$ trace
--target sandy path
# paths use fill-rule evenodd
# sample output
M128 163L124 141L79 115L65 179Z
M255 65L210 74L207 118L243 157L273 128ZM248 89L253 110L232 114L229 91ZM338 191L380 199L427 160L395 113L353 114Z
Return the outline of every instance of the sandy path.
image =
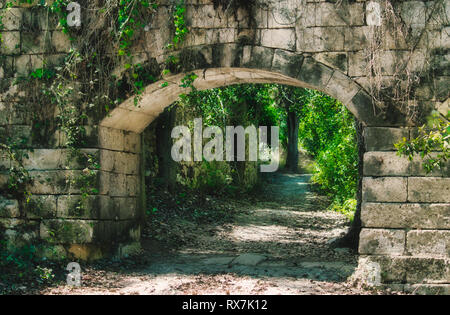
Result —
M207 228L198 237L196 241L175 251L169 251L154 242L144 242L146 264L142 267L134 267L129 265L125 268L118 262L107 268L90 268L83 271L83 285L80 289L64 286L46 289L43 293L48 294L348 294L371 293L351 286L348 279L353 273L357 265L357 255L346 249L332 249L329 245L330 241L345 232L348 223L342 215L324 210L323 200L310 191L308 183L309 175L274 174L260 201L251 203L243 201L239 202L242 212L233 223L212 232Z

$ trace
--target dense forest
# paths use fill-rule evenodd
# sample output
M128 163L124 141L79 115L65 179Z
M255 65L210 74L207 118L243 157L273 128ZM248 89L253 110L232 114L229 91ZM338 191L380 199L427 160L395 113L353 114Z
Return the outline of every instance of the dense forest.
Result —
M331 210L343 213L352 221L357 207L358 170L358 148L356 122L350 112L340 102L318 91L272 84L263 85L237 85L205 91L195 91L183 96L148 128L146 146L149 150L147 157L147 184L149 200L149 212L155 212L154 195L158 189L168 189L173 192L185 189L189 190L188 194L234 195L238 193L251 193L264 184L264 176L258 171L257 162L236 162L206 161L194 163L174 163L170 156L170 144L173 140L170 135L170 130L177 125L186 125L193 129L193 119L199 117L203 119L204 126L217 126L223 129L227 126L279 126L282 149L280 171L295 173L312 173L312 184L323 194L329 196ZM303 153L299 160L299 151Z
M355 211L358 170L358 156L355 122L353 117L343 104L320 92L299 88L268 84L266 85L240 85L205 91L195 91L188 95L184 95L169 111L177 110L183 122L188 123L192 117L202 117L205 126L217 126L224 129L228 125L280 126L280 139L285 153L283 166L289 171L298 172L298 150L303 149L314 161L307 170L313 174L313 182L317 184L321 191L332 197L334 209L350 214ZM244 187L243 180L249 179L242 173L246 168L235 164L226 172L221 164L212 165L204 160L202 168L209 171L200 174L194 178L183 178L194 188L209 191L221 191L234 185Z

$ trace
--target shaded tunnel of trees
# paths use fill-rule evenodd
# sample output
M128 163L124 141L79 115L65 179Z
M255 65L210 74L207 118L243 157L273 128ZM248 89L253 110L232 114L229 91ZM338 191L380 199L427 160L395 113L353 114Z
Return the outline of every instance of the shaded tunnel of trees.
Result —
M171 155L171 146L174 141L171 136L172 129L178 125L187 125L192 129L192 121L196 118L202 118L204 126L217 126L225 130L225 126L279 126L282 151L280 171L287 172L312 174L312 183L320 193L329 196L331 210L343 213L352 221L352 227L348 235L339 241L339 246L357 247L360 228L359 210L360 206L361 179L363 147L362 129L360 124L342 103L318 91L274 84L243 84L203 91L194 91L187 95L182 95L179 101L168 108L144 133L146 152L146 180L148 200L148 212L156 211L154 205L155 190L167 190L175 194L186 189L192 193L207 194L230 194L254 192L264 181L264 177L258 171L257 162L210 162L178 163L173 161ZM308 157L307 163L299 159L299 151L303 152L300 159Z

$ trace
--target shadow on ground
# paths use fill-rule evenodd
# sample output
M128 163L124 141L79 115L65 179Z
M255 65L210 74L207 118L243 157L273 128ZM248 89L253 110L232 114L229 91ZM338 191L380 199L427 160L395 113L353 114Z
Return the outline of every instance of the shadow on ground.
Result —
M78 293L87 294L350 294L361 293L350 285L348 279L353 273L357 265L357 255L347 249L334 249L329 245L333 240L345 234L348 227L347 219L342 215L326 210L327 200L312 192L308 183L310 176L278 173L267 179L269 183L262 188L261 198L249 200L237 200L236 204L240 210L232 223L220 226L212 224L199 230L194 240L172 251L163 243L152 240L143 240L143 254L137 260L129 259L127 263L117 262L87 269L83 277L83 289L68 289L64 287L50 289L47 293L52 294Z

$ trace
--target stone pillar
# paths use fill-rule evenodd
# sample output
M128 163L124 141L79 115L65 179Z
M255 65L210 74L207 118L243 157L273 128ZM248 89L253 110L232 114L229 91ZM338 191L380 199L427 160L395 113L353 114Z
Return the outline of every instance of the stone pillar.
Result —
M363 200L361 219L363 228L360 237L359 251L360 255L360 268L365 268L365 276L370 277L369 282L379 282L383 285L388 285L396 289L415 290L426 293L441 292L450 292L450 188L449 167L426 175L420 158L412 160L398 156L393 145L403 138L409 139L415 129L401 128L390 128L366 127L365 132L366 153L364 159Z
M91 139L88 148L80 151L95 157L99 166L88 171L84 162L68 160L69 150L63 148L35 149L23 163L33 179L27 190L31 193L29 202L6 199L0 199L0 226L6 236L9 248L18 247L28 242L42 240L44 252L58 252L58 257L48 257L53 258L73 257L86 260L90 260L113 255L123 256L139 249L141 207L140 156L141 150L140 135L120 130L99 127L89 128ZM5 189L9 174L0 174L0 185ZM84 179L88 180L87 191L81 191L80 182Z

